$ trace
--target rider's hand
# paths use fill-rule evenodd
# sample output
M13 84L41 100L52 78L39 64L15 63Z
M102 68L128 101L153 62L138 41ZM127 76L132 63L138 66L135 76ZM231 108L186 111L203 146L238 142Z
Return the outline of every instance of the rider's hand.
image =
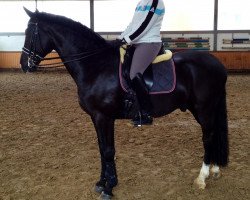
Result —
M116 39L115 42L117 45L117 46L121 46L125 44L127 44L127 41L126 43L125 39L120 40L122 39Z

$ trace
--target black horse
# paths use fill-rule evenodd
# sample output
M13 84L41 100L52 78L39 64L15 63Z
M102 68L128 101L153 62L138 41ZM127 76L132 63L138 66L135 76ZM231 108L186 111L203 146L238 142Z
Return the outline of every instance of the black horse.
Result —
M122 88L119 81L119 71L118 67L120 62L119 49L113 42L109 42L93 31L85 26L68 18L51 14L36 11L35 13L29 11L25 9L30 18L25 34L26 35L23 53L21 56L20 63L24 72L29 71L34 65L38 65L42 59L54 49L58 53L64 63L66 68L74 80L77 86L79 98L79 103L82 109L91 116L97 134L101 159L101 172L100 179L96 184L96 191L102 193L102 199L110 199L112 195L112 190L118 183L115 163L114 158L115 154L114 139L114 123L116 119L124 119L124 99L126 94ZM166 115L179 108L183 111L189 110L201 126L203 134L203 141L205 153L201 170L199 175L195 182L201 188L205 188L205 180L209 174L209 166L213 163L212 171L215 176L219 176L219 166L226 166L228 162L228 130L226 104L226 92L225 87L227 78L227 74L223 65L212 55L207 52L186 51L174 54L173 58L176 68L176 86L174 91L168 94L150 95L153 106L153 117L158 117ZM132 118L134 113L130 113L126 118Z

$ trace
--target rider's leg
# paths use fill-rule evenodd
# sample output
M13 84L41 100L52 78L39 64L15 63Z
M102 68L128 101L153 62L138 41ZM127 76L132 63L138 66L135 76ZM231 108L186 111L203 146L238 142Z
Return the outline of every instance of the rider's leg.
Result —
M130 78L131 80L139 73L143 74L146 69L152 62L156 57L160 50L162 45L162 43L141 43L139 44L135 44L135 49L131 65L130 74Z
M133 122L135 126L140 126L143 124L148 125L152 124L153 120L151 116L152 112L152 104L150 100L150 97L148 93L148 89L142 76L143 75L139 73L132 79L131 84L133 89L136 93L137 98L139 105L139 113L134 117Z
M135 50L132 61L130 73L130 77L132 81L132 87L135 92L136 93L139 105L139 114L133 119L134 125L138 126L144 124L152 124L152 119L151 114L152 110L152 106L146 85L142 76L142 75L148 66L150 65L157 55L160 49L162 44L160 43L141 43L135 45Z

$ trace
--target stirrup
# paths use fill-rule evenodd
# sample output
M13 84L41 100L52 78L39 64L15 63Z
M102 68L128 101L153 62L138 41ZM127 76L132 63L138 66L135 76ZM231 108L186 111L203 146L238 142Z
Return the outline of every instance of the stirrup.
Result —
M137 127L141 127L143 125L152 125L153 122L153 118L147 113L143 112L144 113L139 112L138 113L132 120L134 126Z

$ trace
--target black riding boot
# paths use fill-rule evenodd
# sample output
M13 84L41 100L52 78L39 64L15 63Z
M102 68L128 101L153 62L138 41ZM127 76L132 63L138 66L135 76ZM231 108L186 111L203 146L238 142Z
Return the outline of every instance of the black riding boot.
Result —
M133 79L131 82L132 84L132 89L135 91L139 105L139 112L132 120L135 126L147 125L151 125L153 121L153 119L151 116L152 108L152 104L150 98L148 89L143 78L142 74L138 73Z

